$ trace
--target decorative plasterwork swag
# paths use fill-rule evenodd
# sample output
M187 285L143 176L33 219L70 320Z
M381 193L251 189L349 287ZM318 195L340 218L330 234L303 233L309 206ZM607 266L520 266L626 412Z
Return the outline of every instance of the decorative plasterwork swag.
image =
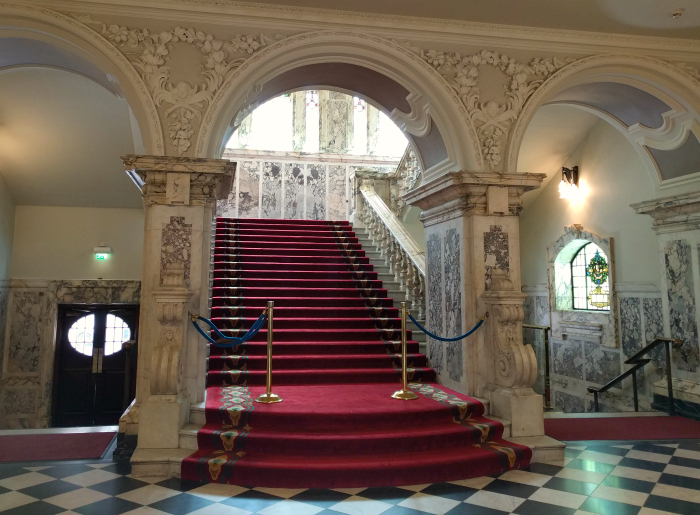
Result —
M525 103L546 78L575 59L570 58L563 62L558 59L535 58L527 65L497 52L484 50L475 54L463 56L455 52L445 52L434 50L425 51L406 42L404 45L418 55L440 73L461 100L477 130L484 160L492 171L497 171L502 158L502 152L513 121L517 119ZM490 101L482 102L478 82L480 70L485 66L491 66L501 71L509 79L504 86L503 102Z
M283 39L283 35L276 34L273 39L263 35L237 35L228 40L222 40L193 28L176 27L172 30L156 33L149 30L116 25L107 25L94 20L89 16L75 16L78 20L88 25L97 26L101 35L120 48L137 70L150 89L155 104L163 109L168 124L169 136L178 155L182 156L190 147L197 126L201 123L202 111L211 101L215 93L233 71L246 61L247 57L276 40ZM166 65L170 58L170 53L176 43L190 44L200 50L204 58L200 68L203 82L193 85L187 81L171 82L170 68Z

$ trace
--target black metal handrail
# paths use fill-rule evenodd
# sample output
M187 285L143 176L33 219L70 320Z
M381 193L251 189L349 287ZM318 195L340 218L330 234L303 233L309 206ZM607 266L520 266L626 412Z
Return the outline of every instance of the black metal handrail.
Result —
M587 391L594 394L594 407L596 412L599 412L598 394L605 392L615 385L631 375L633 383L633 395L635 412L639 412L637 381L636 371L644 366L651 361L651 359L642 357L660 345L665 343L666 355L666 372L668 387L669 409L669 414L675 417L675 410L673 394L671 367L671 346L678 347L682 346L683 341L675 338L664 338L656 339L652 342L625 361L625 364L630 364L634 366L616 377L603 386L598 388L594 387L588 387Z
M545 372L544 376L545 382L545 389L544 394L545 408L549 409L551 405L550 378L549 353L549 333L552 329L548 326L546 326L527 324L522 324L523 329L534 329L543 331L543 349L545 361Z

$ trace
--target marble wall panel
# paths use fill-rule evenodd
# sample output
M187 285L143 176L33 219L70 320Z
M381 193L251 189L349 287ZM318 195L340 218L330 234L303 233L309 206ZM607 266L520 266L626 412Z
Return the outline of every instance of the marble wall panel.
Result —
M629 357L633 355L643 347L641 319L641 299L637 297L626 297L619 300L620 306L620 325L621 343L624 356Z
M241 218L259 218L260 188L260 174L258 161L243 161L238 164L238 216Z
M694 280L691 262L691 246L684 241L678 240L667 243L664 250L666 270L670 331L672 337L679 338L684 341L682 348L674 353L674 362L679 369L692 372L696 372L700 359L700 353L698 347L698 332L696 318L696 303L694 285Z
M36 411L36 390L32 389L9 389L5 391L3 396L2 411L2 416L25 415L33 415Z
M8 373L36 373L39 369L39 361L41 349L41 341L45 327L46 299L44 292L36 291L14 291L12 295L12 311L9 315L10 330L9 349L8 347L6 369Z
M237 194L238 170L231 185L231 190L226 198L217 201L216 206L216 217L237 218L236 208L237 200Z
M0 380L2 379L3 359L4 355L5 339L9 297L10 293L9 289L4 288L0 288Z
M342 165L328 165L328 219L337 221L342 220L348 220L347 207L346 166Z
M304 219L304 186L305 182L304 169L304 165L292 163L285 163L284 174L285 197L284 216L287 219Z
M282 192L283 164L278 162L263 162L262 182L261 215L264 218L282 218Z
M501 226L494 225L490 227L489 232L484 233L484 252L485 274L485 289L488 290L491 283L491 270L495 269L504 270L509 272L509 261L510 257L508 239L508 234L503 232Z
M554 391L554 406L556 409L566 413L581 413L586 412L585 403L585 399L574 395L556 390L558 391Z
M327 165L321 165L311 164L307 165L306 176L306 219L317 220L326 220L326 195Z
M438 335L443 332L443 308L442 299L443 287L442 264L442 248L440 234L433 233L428 236L427 243L427 271L428 293L427 326L430 331ZM438 374L442 373L444 360L443 347L443 343L428 337L428 351L427 355L431 365Z
M576 340L563 341L561 340L553 340L549 343L552 347L552 370L554 374L570 377L583 380L584 376L583 370L584 366L583 346L581 342Z
M584 342L585 366L584 364L585 375L585 379L590 382L602 385L613 379L621 373L621 361L619 352L605 350L602 346L595 342Z
M461 269L461 246L460 235L456 227L445 231L444 244L444 268L445 290L445 328L447 337L454 337L463 334L462 324ZM463 353L464 341L447 342L446 347L447 366L449 378L455 381L461 381L464 374L464 360Z
M664 329L662 299L658 298L643 298L644 329L644 345L647 345L659 337L663 337L665 333ZM658 347L653 351L649 355L657 369L665 367L665 352L662 347Z
M184 283L189 286L190 279L192 232L192 224L185 224L185 217L170 216L170 223L164 225L162 229L161 250L161 261L160 268L161 280L160 284L162 285L168 265L181 262L184 266Z

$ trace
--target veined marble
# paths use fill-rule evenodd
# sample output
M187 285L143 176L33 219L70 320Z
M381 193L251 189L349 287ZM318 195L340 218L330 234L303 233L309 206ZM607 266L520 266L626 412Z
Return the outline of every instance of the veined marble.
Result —
M260 193L260 176L259 163L256 161L244 161L239 163L238 168L238 216L241 218L259 218Z
M347 167L342 165L328 165L328 194L327 203L329 220L345 220L348 218L347 201L347 185L346 181Z
M566 413L581 413L586 412L585 399L574 395L557 390L554 390L554 406L556 409Z
M583 370L584 362L582 342L574 340L565 341L553 339L550 343L552 350L552 373L583 380Z
M584 369L586 381L600 385L602 385L613 379L621 373L621 361L619 352L616 351L606 350L600 345L593 342L588 341L583 342L585 359Z
M47 295L41 291L18 291L13 293L12 306L13 310L10 316L10 336L7 355L6 367L7 373L36 373L39 369L39 361L42 337L46 322L45 317L47 302Z
M493 225L488 232L484 233L484 252L485 274L485 289L488 290L491 283L491 270L496 269L510 271L510 256L508 240L508 234L503 232L501 226Z
M444 239L445 315L445 327L446 331L445 336L454 337L463 334L462 321L461 271L461 239L457 229L453 228L446 231ZM466 343L463 340L459 341L446 343L447 367L449 378L455 381L461 381L464 374L464 368L463 347Z
M427 323L428 329L432 332L439 335L443 330L443 317L442 296L443 288L442 265L442 248L440 235L433 233L428 236L427 243L427 264L428 268L427 272L428 294ZM444 358L443 343L432 338L428 338L428 358L432 367L434 368L437 374L441 374L443 370Z
M284 181L285 193L284 216L287 219L304 219L304 186L305 182L304 165L298 165L291 163L284 163Z
M627 297L619 299L620 307L620 330L622 349L625 356L630 357L643 347L641 319L641 299L637 297Z
M326 202L327 198L326 191L327 169L327 165L308 165L306 172L306 218L313 220L326 220Z
M263 175L261 205L261 216L264 218L282 218L282 175L283 164L279 162L263 162Z
M674 353L675 365L681 370L696 372L700 358L698 346L698 336L696 304L693 271L691 261L691 248L689 244L682 240L668 242L664 250L666 268L667 290L669 309L670 336L684 340L682 348Z

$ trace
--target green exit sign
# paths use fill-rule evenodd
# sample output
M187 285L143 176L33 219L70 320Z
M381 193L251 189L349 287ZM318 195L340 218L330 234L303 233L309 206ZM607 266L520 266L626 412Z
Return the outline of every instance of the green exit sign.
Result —
M104 253L99 253L95 254L97 260L104 260L108 259L109 255L110 254Z

